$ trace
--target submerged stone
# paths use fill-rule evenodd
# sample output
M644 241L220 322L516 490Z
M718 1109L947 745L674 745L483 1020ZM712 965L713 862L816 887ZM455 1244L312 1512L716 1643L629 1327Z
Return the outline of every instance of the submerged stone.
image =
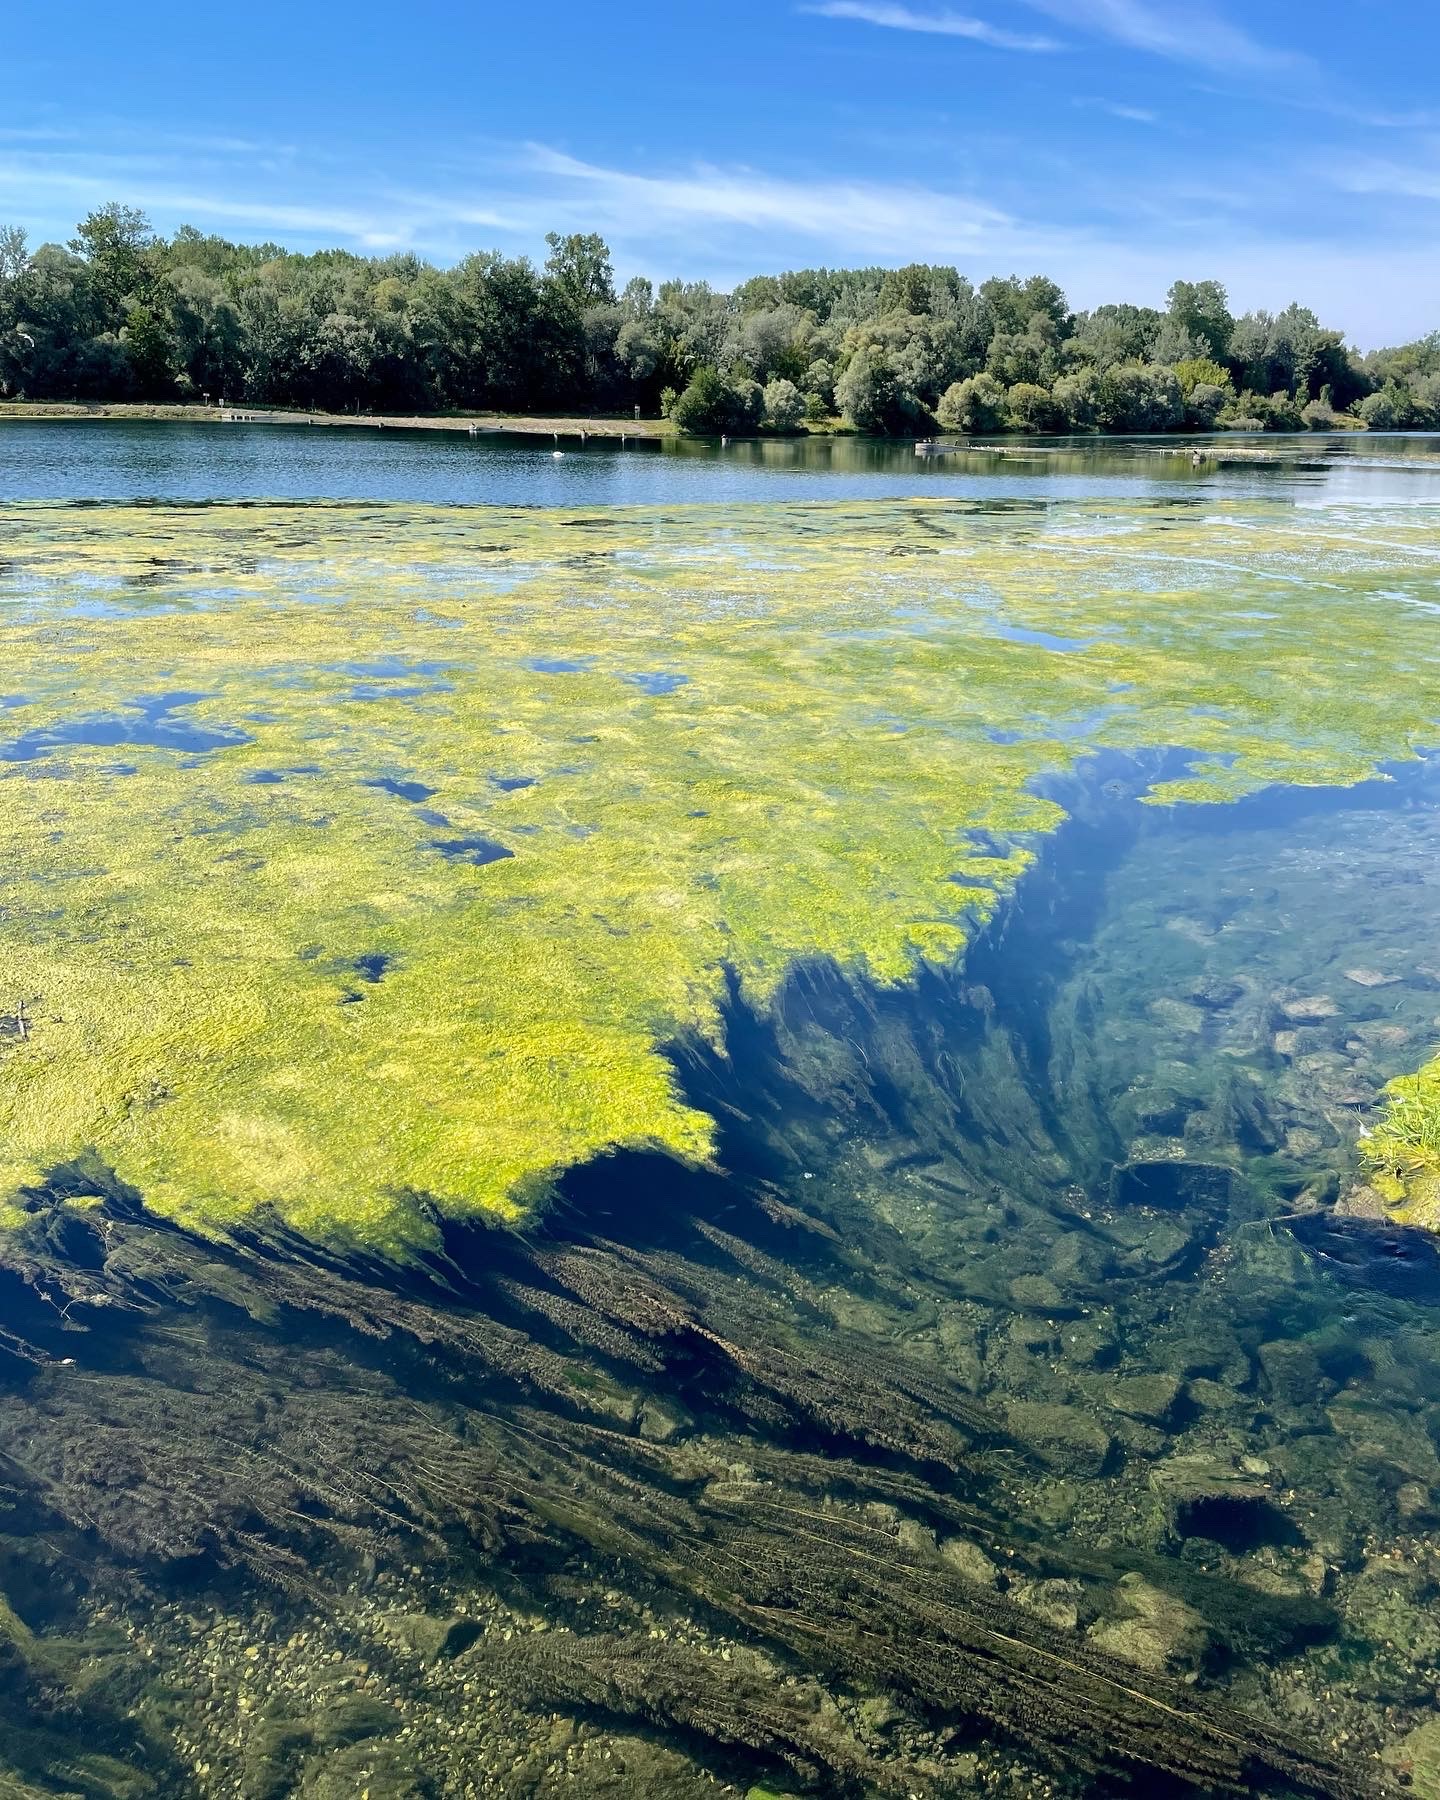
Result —
M1324 1374L1315 1348L1301 1341L1282 1340L1259 1345L1257 1355L1265 1381L1273 1397L1287 1406L1301 1408L1322 1403L1335 1390L1335 1384Z
M999 1570L993 1559L977 1545L967 1539L954 1537L942 1541L939 1546L939 1555L962 1579L978 1587L993 1588L999 1584Z
M1416 1800L1440 1800L1440 1718L1426 1720L1382 1752L1383 1760L1399 1778Z
M1060 1631L1075 1631L1079 1625L1080 1609L1085 1593L1084 1587L1077 1579L1051 1578L1037 1581L1020 1581L1012 1583L1009 1594L1016 1604Z
M1016 1400L1006 1403L1004 1414L1008 1430L1046 1464L1063 1473L1092 1477L1100 1475L1112 1450L1112 1438L1093 1416L1077 1408L1059 1404Z
M1010 1297L1017 1306L1039 1313L1053 1314L1064 1309L1065 1301L1060 1289L1053 1280L1041 1275L1026 1275L1013 1279L1009 1285Z
M426 1613L389 1616L385 1621L385 1630L408 1650L426 1662L455 1658L472 1646L482 1634L482 1627L473 1619L462 1617L437 1617Z
M1173 1375L1158 1373L1121 1378L1108 1383L1105 1392L1108 1403L1120 1413L1163 1427L1170 1421L1183 1392L1183 1383Z
M1211 1649L1211 1640L1204 1616L1175 1595L1153 1585L1133 1571L1120 1578L1113 1595L1117 1616L1101 1619L1091 1627L1087 1636L1100 1648L1146 1669L1176 1673L1195 1673L1202 1667Z

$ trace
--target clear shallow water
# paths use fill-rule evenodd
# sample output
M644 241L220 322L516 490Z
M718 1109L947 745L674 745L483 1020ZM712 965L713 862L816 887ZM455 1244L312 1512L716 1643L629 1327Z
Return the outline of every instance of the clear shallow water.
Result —
M1428 1040L1440 1016L1440 930L1429 897L1440 844L1440 771L1428 766L1346 794L1273 791L1236 806L1156 813L1133 798L1163 760L1114 757L1063 791L1074 817L963 971L877 994L814 970L763 1020L732 1009L725 1060L696 1047L677 1063L690 1095L725 1118L724 1178L632 1154L579 1171L538 1236L451 1234L444 1260L404 1282L309 1260L299 1245L239 1256L140 1226L123 1194L65 1219L63 1176L52 1243L72 1272L45 1301L4 1274L7 1333L37 1359L0 1384L13 1501L1 1570L14 1607L43 1637L82 1645L90 1678L86 1793L118 1794L137 1765L166 1793L340 1795L745 1793L1148 1794L1358 1794L1434 1717L1440 1572L1440 1269L1432 1249L1368 1217L1350 1154L1353 1116ZM40 1767L83 1755L74 1719L20 1683Z
M920 459L909 441L818 439L770 442L630 444L564 439L558 462L549 438L485 436L423 430L186 424L137 420L5 420L0 416L0 500L139 499L201 500L318 499L513 506L636 505L930 495L963 498L1146 498L1189 492L1263 496L1287 489L1307 503L1440 501L1440 438L1355 434L1197 439L1210 460L1193 467L1185 439L1010 441L956 455Z

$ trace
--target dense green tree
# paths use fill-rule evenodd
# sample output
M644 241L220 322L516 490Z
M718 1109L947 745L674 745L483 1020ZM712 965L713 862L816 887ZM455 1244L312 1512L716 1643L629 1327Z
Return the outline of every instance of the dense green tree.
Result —
M1070 319L1064 294L1058 285L1047 277L1037 275L1023 281L1016 276L986 280L979 289L979 298L989 310L996 329L1024 333L1035 313L1046 315L1060 332L1068 329Z
M1103 305L1078 318L1067 345L1071 359L1078 366L1090 366L1102 372L1118 363L1150 360L1165 317L1154 309L1120 303Z
M827 409L834 403L835 374L833 364L822 358L818 358L807 366L802 379L805 393L816 395L825 405Z
M0 284L17 282L30 265L27 232L20 227L0 227Z
M1246 315L1236 322L1231 338L1229 360L1244 387L1261 396L1282 390L1303 399L1317 394L1321 385L1353 381L1339 335L1322 328L1314 312L1294 302L1277 316L1261 311Z
M126 307L125 322L121 335L134 392L141 398L155 400L174 399L176 390L175 371L175 347L165 320L155 310L138 300L131 300Z
M60 398L81 394L99 399L113 398L123 391L124 379L115 366L124 361L116 338L111 348L91 352L92 343L99 333L90 267L78 256L53 245L42 245L29 259L23 270L0 290L4 329L0 333L0 376L5 392L37 399Z
M1411 406L1409 394L1395 382L1390 382L1360 402L1358 409L1359 415L1372 430L1393 430L1410 425Z
M779 431L790 432L798 428L805 414L805 403L800 391L791 380L781 378L768 383L764 390L763 417L766 424Z
M1375 352L1365 359L1364 370L1376 383L1394 382L1403 385L1431 376L1440 375L1440 329L1408 345Z
M693 429L739 431L802 417L820 424L838 408L856 429L897 434L931 429L934 419L963 430L1162 430L1180 427L1392 422L1397 430L1440 427L1440 333L1360 359L1306 307L1234 318L1218 281L1175 281L1164 310L1117 303L1072 316L1061 288L1045 276L991 278L977 289L953 267L915 263L898 268L802 269L756 276L727 295L699 282L631 280L617 297L608 246L597 234L550 235L543 271L525 259L484 251L442 270L409 253L371 258L338 249L298 255L272 243L241 244L185 226L162 239L139 210L116 204L95 209L68 245L31 248L19 229L0 230L0 396L200 398L344 409L657 410L668 402Z
M781 377L796 380L802 377L811 359L814 321L812 315L788 303L781 303L772 308L753 311L740 320L731 340L731 355L726 359L745 366L756 379L766 382Z
M1218 281L1207 280L1198 282L1176 281L1168 291L1168 320L1175 329L1186 334L1200 346L1200 354L1221 362L1227 356L1235 322L1230 312L1225 288Z
M1206 384L1216 386L1228 392L1232 391L1229 371L1223 364L1208 356L1180 361L1174 365L1174 372L1183 396L1188 397L1197 385Z
M1173 369L1124 363L1102 373L1098 383L1096 425L1105 433L1149 433L1169 430L1181 423L1184 415L1183 397Z
M92 211L81 222L68 248L88 264L91 275L91 289L100 310L99 324L106 328L120 325L125 300L143 295L148 285L146 253L155 243L147 216L136 208L113 203Z
M915 263L885 273L880 285L876 311L946 318L954 317L965 302L973 297L970 287L953 267Z
M1055 384L1054 392L1057 405L1064 416L1067 428L1074 432L1089 432L1098 429L1101 401L1100 392L1104 373L1093 366L1084 366L1060 377Z
M218 400L242 393L245 367L245 341L240 313L230 289L198 263L180 263L168 276L170 337L179 375L190 393Z
M1258 414L1267 429L1294 432L1305 428L1302 399L1283 388L1268 396L1256 395L1248 403Z
M617 333L614 346L617 359L626 370L637 388L648 384L661 366L663 351L661 340L649 318L627 318Z
M883 348L863 345L853 351L836 383L835 400L844 420L858 431L882 433L888 431L893 415L898 411L897 400L898 387L893 366Z
M682 429L694 435L716 436L741 432L758 421L760 410L760 392L751 381L743 385L728 379L712 366L704 365L698 369L685 389L674 402L671 415Z
M609 250L602 237L595 233L562 235L551 232L545 238L550 253L545 266L545 275L578 312L593 306L612 304L616 298Z
M1201 381L1194 384L1187 393L1182 394L1184 405L1184 424L1191 429L1207 431L1213 429L1222 412L1234 400L1234 392L1228 380L1223 384Z
M1065 429L1066 419L1049 386L1026 382L1020 382L1010 387L1005 398L1005 420L1011 428L1020 431L1038 433L1051 433Z
M890 352L881 344L862 344L852 355L835 384L835 402L846 422L862 433L895 434L926 428L930 412L902 377Z
M936 411L938 421L945 429L974 434L990 433L1002 429L1006 419L1006 393L1000 383L989 373L980 373L950 386L940 398Z
M1005 386L1018 384L1052 386L1060 367L1060 346L1058 329L1050 314L1038 311L1031 315L1023 332L1000 330L991 339L985 361L985 370Z
M637 276L628 280L620 296L620 303L627 320L645 320L653 313L655 301L653 284L647 277Z
M796 305L810 312L819 320L828 320L834 305L834 283L827 269L785 272L777 278L778 298L780 302Z

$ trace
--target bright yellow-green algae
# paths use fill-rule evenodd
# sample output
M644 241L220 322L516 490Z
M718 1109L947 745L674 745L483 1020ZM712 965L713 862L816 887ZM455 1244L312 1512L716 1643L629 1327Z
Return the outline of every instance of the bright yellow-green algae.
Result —
M1372 1183L1390 1205L1397 1220L1440 1231L1440 1055L1419 1069L1387 1084L1386 1103L1381 1118L1362 1140L1363 1153L1372 1171Z
M1225 799L1273 781L1351 782L1433 740L1440 706L1440 564L1424 511L1307 512L1272 503L1015 506L989 511L939 502L575 513L316 505L194 508L19 505L1 514L2 748L81 719L139 719L137 696L201 692L175 720L252 739L202 754L144 744L62 745L0 768L0 1018L27 1002L27 1036L11 1024L0 1048L0 1200L91 1146L161 1212L219 1229L268 1202L301 1229L397 1250L427 1235L426 1211L518 1215L562 1168L616 1146L656 1145L693 1160L711 1153L712 1121L681 1103L662 1046L689 1031L716 1036L727 965L762 1003L797 959L823 955L892 983L922 958L951 959L1027 858L967 848L966 832L1043 832L1062 816L1026 784L1096 746L1184 745L1215 756L1153 799ZM474 836L514 852L481 868L433 847ZM433 789L423 808L372 783L383 778ZM388 958L378 982L356 965Z

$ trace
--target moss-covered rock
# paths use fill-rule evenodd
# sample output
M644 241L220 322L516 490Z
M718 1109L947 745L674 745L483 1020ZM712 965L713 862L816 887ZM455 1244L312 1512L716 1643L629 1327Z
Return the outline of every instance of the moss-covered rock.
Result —
M1078 1408L1060 1404L1019 1400L1006 1403L1004 1414L1008 1430L1044 1463L1062 1473L1093 1477L1099 1474L1113 1449L1111 1436L1092 1415Z
M1383 1759L1417 1800L1440 1800L1440 1719L1430 1719L1417 1727L1383 1752Z
M1163 1372L1119 1378L1108 1383L1104 1391L1107 1402L1115 1410L1136 1419L1163 1427L1170 1422L1183 1393L1183 1383L1175 1376Z
M1210 1639L1203 1615L1173 1594L1158 1588L1133 1571L1121 1578L1114 1591L1114 1614L1097 1621L1087 1634L1096 1645L1110 1653L1150 1670L1180 1673L1198 1671L1210 1650Z

